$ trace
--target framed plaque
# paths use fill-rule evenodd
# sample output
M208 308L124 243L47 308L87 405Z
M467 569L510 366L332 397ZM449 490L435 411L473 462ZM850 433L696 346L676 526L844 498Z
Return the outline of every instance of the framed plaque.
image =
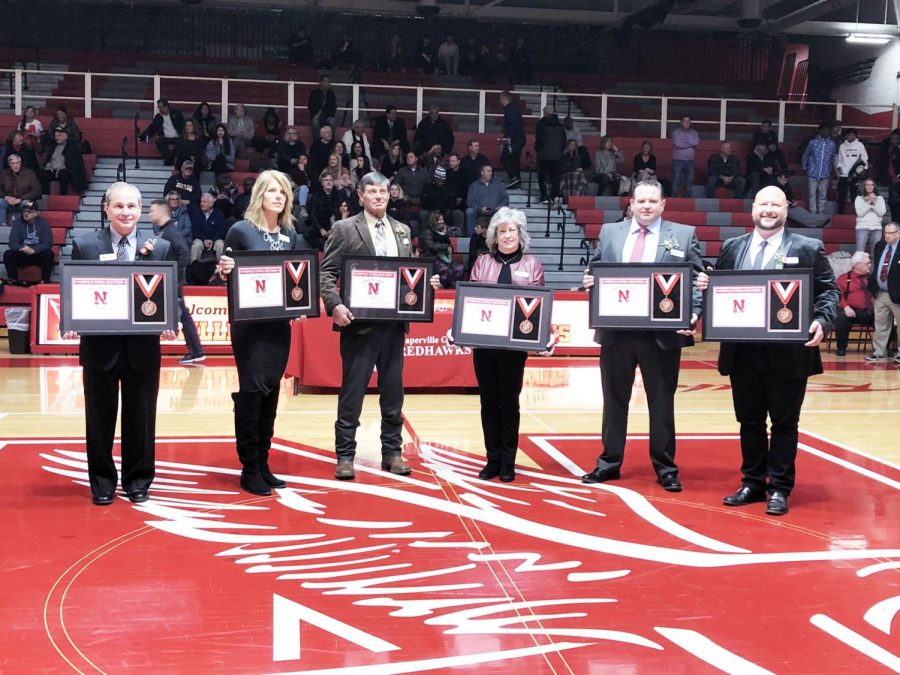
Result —
M112 262L71 260L62 263L60 287L60 303L61 307L60 326L61 332L73 331L83 335L112 334L159 334L166 330L177 331L180 310L177 298L177 267L175 262L156 261L130 262Z
M235 259L235 266L228 280L228 296L229 320L233 323L297 318L302 316L317 317L320 313L318 282L318 255L316 251L235 251L229 255Z
M350 310L355 320L380 321L432 322L434 310L434 291L430 284L430 278L434 273L434 259L376 256L344 256L341 279L341 295L343 302Z
M590 272L595 280L590 292L590 328L641 330L689 330L692 313L693 268L690 264L682 263L663 265L655 263L591 263Z
M455 343L460 346L485 347L530 351L544 351L551 339L551 321L553 294L550 288L514 285L459 282L456 288L452 333Z
M812 300L813 274L811 268L783 270L725 270L709 272L709 285L704 296L703 338L710 341L807 342L810 338L808 331L812 318L813 304Z

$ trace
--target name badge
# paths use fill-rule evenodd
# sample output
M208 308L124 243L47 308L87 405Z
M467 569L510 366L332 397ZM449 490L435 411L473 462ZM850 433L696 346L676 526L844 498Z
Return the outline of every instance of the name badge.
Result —
M99 254L99 260L102 261L115 261L116 259L116 253L107 253L103 254Z
M290 239L287 235L281 234L279 234L279 240L283 242L288 242L291 240Z
M516 270L512 272L514 276L524 278L528 278L529 276L528 272L521 270Z
M685 258L685 252L681 250L677 249L671 249L669 252L670 255L677 258Z
M783 262L786 266L787 265L799 264L799 258L796 256L788 256L783 258Z

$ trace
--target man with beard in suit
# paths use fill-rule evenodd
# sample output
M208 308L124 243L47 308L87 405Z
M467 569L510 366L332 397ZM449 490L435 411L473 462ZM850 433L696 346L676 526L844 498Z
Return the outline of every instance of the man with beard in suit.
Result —
M94 504L104 506L113 502L118 476L112 453L118 407L119 391L121 386L122 409L121 440L122 488L133 503L145 502L155 474L155 426L161 355L159 335L82 335L80 342L79 361L83 369L88 467L89 478ZM123 182L115 182L106 191L105 206L110 226L77 237L73 243L72 260L127 261L163 261L169 259L169 241L153 237L153 232L136 230L141 213L141 194L134 186ZM174 332L164 331L162 339L174 339ZM74 339L75 333L67 333L65 337Z
M784 228L789 207L784 192L776 186L768 186L757 192L752 209L754 231L725 241L715 267L720 270L785 269L812 269L814 274L812 294L814 301L813 319L808 328L810 339L805 343L757 343L726 342L721 345L718 363L719 374L729 375L736 417L740 425L742 461L742 485L735 493L724 498L724 505L737 506L766 501L766 514L778 516L788 513L788 499L794 485L799 418L809 376L824 372L818 346L831 329L838 308L839 294L834 275L820 240L798 235ZM767 416L771 421L771 439L767 433ZM700 278L697 285L705 289L705 279Z
M682 488L675 459L674 395L677 387L682 347L693 345L693 331L656 330L652 331L624 331L612 329L597 329L594 340L601 345L601 382L604 405L602 423L603 453L598 457L595 469L581 477L583 483L600 483L619 478L625 450L629 406L637 365L641 371L647 397L650 421L649 445L651 461L662 489L671 492L680 492ZM641 181L635 186L631 202L633 218L620 222L602 226L597 253L591 262L614 263L690 263L696 273L703 270L699 244L694 227L666 221L662 216L665 206L662 187L657 180ZM692 324L701 313L701 295L695 287L692 304ZM582 283L586 289L593 286L593 277L587 270Z

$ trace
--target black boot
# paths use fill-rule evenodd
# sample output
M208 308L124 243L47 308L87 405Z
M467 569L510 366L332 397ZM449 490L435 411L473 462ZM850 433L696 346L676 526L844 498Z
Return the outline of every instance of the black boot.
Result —
M500 475L501 475L501 453L496 450L487 450L487 462L478 475L479 479L484 480L490 480Z
M259 393L238 392L231 394L234 401L236 447L238 456L243 468L240 480L240 487L251 494L260 495L271 495L271 490L260 475L259 450L259 436L261 397Z
M262 395L259 422L259 467L262 478L267 485L273 488L287 488L287 483L273 475L268 466L268 461L274 429L280 390L276 387L267 395Z
M505 449L502 451L499 472L499 477L502 482L511 482L515 480L515 468L516 448L512 450Z

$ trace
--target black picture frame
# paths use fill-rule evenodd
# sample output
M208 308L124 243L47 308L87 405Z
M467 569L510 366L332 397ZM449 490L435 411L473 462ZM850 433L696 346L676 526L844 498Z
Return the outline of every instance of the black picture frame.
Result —
M691 328L693 281L693 266L689 263L608 263L596 262L591 264L589 270L595 281L590 291L589 312L589 328L628 330L686 330ZM621 311L616 313L610 310L610 306ZM669 290L664 287L669 283L673 284Z
M455 344L459 346L494 348L540 352L546 350L551 339L553 292L551 288L506 284L487 284L468 282L459 282L456 287L453 321L451 331ZM500 312L486 332L473 330L484 318L486 312L491 319L495 310Z
M807 342L810 338L808 331L813 316L813 270L809 268L794 268L779 270L721 270L709 272L709 285L704 294L703 341L776 342ZM787 294L791 295L786 303L780 298ZM797 287L791 292L791 282L798 282Z
M61 332L75 332L81 335L123 335L160 334L165 331L177 331L180 312L178 301L177 263L168 261L147 261L131 262L84 260L71 260L62 262L60 278Z
M318 279L318 252L305 250L287 250L283 251L235 251L229 254L235 261L235 266L228 278L228 305L230 322L234 323L314 317L320 316L320 305ZM274 283L277 291L271 290L269 283ZM293 275L299 271L299 279L295 280ZM253 291L261 297L254 297Z
M418 258L375 256L345 256L342 261L341 284L342 303L349 308L355 320L372 321L395 321L428 323L433 321L434 309L434 290L429 283L435 269L435 260L430 258ZM383 295L378 299L380 306L367 305L359 300L378 294L378 288Z

